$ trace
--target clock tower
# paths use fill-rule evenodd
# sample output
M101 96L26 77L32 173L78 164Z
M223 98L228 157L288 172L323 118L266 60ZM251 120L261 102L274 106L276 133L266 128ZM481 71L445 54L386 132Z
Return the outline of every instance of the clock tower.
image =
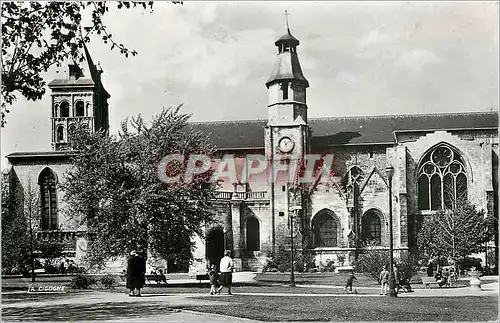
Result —
M291 189L295 167L309 150L309 143L310 131L307 120L306 90L310 84L303 74L297 52L300 41L292 35L286 18L285 34L276 41L277 53L276 61L270 77L265 84L269 92L268 111L268 120L265 132L265 142L266 158L272 165L268 178L268 192L270 197L273 241L274 248L279 235L289 236L290 230L290 217L292 204L300 205L301 201L293 200ZM294 231L297 232L298 226L294 225ZM284 12L287 19L288 13ZM300 222L297 218L296 223Z

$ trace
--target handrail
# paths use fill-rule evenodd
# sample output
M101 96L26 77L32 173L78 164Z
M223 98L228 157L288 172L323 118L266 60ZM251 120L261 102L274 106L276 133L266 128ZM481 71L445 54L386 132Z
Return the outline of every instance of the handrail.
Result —
M241 200L247 200L249 199L254 200L267 199L267 192L265 191L240 192L219 191L215 191L215 198L218 199L223 199L228 200L232 199Z

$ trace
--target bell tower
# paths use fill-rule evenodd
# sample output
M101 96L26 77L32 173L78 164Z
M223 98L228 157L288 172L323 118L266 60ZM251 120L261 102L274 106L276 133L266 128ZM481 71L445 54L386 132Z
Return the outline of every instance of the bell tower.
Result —
M309 143L310 131L307 120L306 90L310 84L303 74L298 57L297 48L301 42L291 34L288 22L288 12L285 10L285 34L275 41L277 52L275 64L270 77L266 83L269 95L268 110L268 121L265 130L265 151L267 160L272 164L270 175L268 181L268 193L271 198L271 209L273 249L278 235L284 234L289 236L291 214L296 211L297 205L301 205L302 202L297 200L292 188L298 183L295 176L297 168L309 150ZM297 225L301 221L292 221L294 225L294 230L298 229Z
M54 151L67 150L71 148L71 128L75 127L76 123L82 123L92 131L109 130L109 123L108 100L110 96L103 86L101 80L102 68L94 64L85 43L84 46L84 64L80 65L73 61L68 66L68 73L62 78L51 81L48 85L51 90L52 104L51 122L52 124L52 133L51 144Z
M285 10L286 21L285 34L274 43L278 49L278 53L274 67L270 77L266 84L269 92L268 119L269 124L276 125L290 125L299 122L307 123L307 115L306 90L309 86L309 82L304 76L300 64L297 52L297 48L301 42L291 34L288 22L288 14Z

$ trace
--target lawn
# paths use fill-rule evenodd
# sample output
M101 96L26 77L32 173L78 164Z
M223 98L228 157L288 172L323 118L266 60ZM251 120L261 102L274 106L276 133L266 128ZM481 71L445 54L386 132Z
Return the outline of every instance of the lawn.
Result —
M319 273L295 273L295 281L297 284L312 285L321 285L342 286L346 284L347 274L343 273L323 272ZM282 284L289 283L290 279L290 273L258 273L255 278L256 281L267 283L278 283ZM358 286L374 287L378 285L378 282L362 274L356 274L356 279L355 284Z
M323 273L299 273L295 274L295 284L308 285L344 286L346 284L347 274L343 273L321 272ZM269 284L286 284L290 282L290 273L258 273L255 278L258 282ZM376 288L380 286L377 281L361 273L355 275L357 279L354 283L354 287L372 287ZM422 273L419 273L411 279L411 284L412 288L424 288L421 282L421 278ZM459 281L454 284L454 287L463 287L469 285L468 281Z
M214 305L208 306L189 306L184 308L198 311L228 315L265 321L494 321L498 320L498 298L494 297L420 298L398 298L392 299L384 297L290 297L269 297L236 295L232 297L221 297L214 298ZM217 305L218 300L226 302L231 302L231 306Z

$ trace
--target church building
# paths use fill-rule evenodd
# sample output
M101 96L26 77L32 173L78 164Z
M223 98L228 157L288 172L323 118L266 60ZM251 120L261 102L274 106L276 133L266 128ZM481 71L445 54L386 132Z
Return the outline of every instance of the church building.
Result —
M311 85L301 67L298 54L299 42L287 27L284 34L275 42L277 53L275 66L263 88L269 95L267 114L261 120L221 122L193 122L188 126L206 133L217 148L220 156L229 155L244 161L248 155L263 155L267 160L302 159L309 154L327 154L333 156L332 177L310 184L307 194L294 195L289 185L263 180L242 180L222 183L213 202L218 223L205 227L205 237L194 237L197 243L190 271L203 271L209 262L218 262L226 249L231 250L237 270L259 270L263 268L268 253L280 246L290 246L292 236L298 248L314 250L318 267L332 260L337 264L350 265L365 243L381 249L389 249L390 207L391 203L394 250L414 250L419 225L424 217L451 206L457 199L466 199L491 214L498 215L498 114L493 112L309 118L308 111L317 107L307 105L307 90ZM111 98L101 83L101 69L95 66L85 47L86 68L82 69L76 64L70 64L68 78L51 81L48 86L52 91L52 134L46 134L51 141L53 152L15 152L7 156L10 163L9 182L13 194L26 195L29 186L36 186L40 194L42 217L39 239L55 239L67 242L67 255L79 258L86 250L85 230L60 211L63 206L63 192L57 188L64 172L70 167L68 131L75 121L85 121L92 130L109 128L107 99Z

